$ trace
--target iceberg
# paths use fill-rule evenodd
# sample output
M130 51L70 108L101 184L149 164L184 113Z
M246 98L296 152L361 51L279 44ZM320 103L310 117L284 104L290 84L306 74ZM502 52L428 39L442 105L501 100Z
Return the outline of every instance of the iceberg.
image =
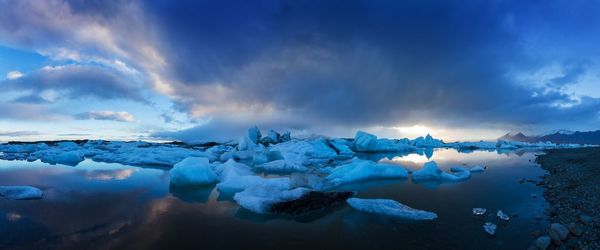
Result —
M427 134L425 138L421 137L418 137L413 140L412 143L414 146L422 148L423 147L442 147L444 146L444 142L441 140L435 139L429 134Z
M351 156L355 154L350 148L347 141L342 139L333 139L335 140L330 140L329 142L332 146L338 153L338 154L343 155Z
M432 220L437 218L437 214L430 212L422 210L415 209L405 205L393 200L385 199L369 199L351 198L346 201L350 206L359 211L370 213L378 214L402 219L419 220Z
M381 139L377 139L377 136L367 133L363 131L356 131L355 138L351 148L355 151L360 152L389 152L408 151L416 149L414 146L410 145L410 141L407 139L399 140Z
M0 186L0 196L2 196L8 199L18 200L31 199L38 199L42 198L43 193L40 189L30 186Z
M377 141L377 136L368 133L363 131L357 131L355 135L354 143L353 146L354 150L363 152L366 151L371 151L376 147Z
M282 160L284 159L280 151L274 150L265 150L261 151L256 151L253 157L253 163L256 164L261 164L270 162L278 160Z
M53 164L62 164L71 166L75 166L84 160L84 157L82 153L78 151L64 151L53 149L55 150L45 150L45 154L40 157L42 162Z
M335 150L331 148L323 138L316 138L318 139L302 140L297 139L273 145L268 149L279 151L281 154L285 163L283 171L306 171L307 167L323 164L340 157Z
M270 186L279 189L289 189L291 185L290 183L290 179L285 177L279 178L265 178L255 175L247 165L229 159L227 162L216 167L215 172L220 183L217 184L217 188L221 191L239 191L254 186Z
M256 213L263 214L271 213L271 206L274 204L286 201L294 200L298 199L310 191L309 189L303 188L298 188L290 190L279 189L278 187L268 186L254 186L247 188L241 192L235 194L233 198L240 206Z
M199 185L205 185L214 183L217 179L217 177L213 171L212 166L209 162L207 158L203 157L189 157L174 165L174 166L169 172L171 184L176 186Z
M435 161L432 161L425 163L423 167L417 171L413 172L412 177L413 181L425 181L429 180L438 181L460 181L465 180L470 178L470 171L461 171L456 174L452 174L441 171L438 167Z
M366 160L362 160L356 157L350 163L336 167L332 171L325 179L335 185L340 185L348 183L371 179L394 178L408 178L408 172L403 167L395 165L381 164Z

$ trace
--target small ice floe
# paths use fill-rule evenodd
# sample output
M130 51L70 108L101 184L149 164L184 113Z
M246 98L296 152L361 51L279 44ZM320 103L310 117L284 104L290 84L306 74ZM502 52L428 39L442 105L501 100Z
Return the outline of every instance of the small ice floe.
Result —
M8 199L18 200L31 199L38 199L42 198L42 196L43 192L39 189L34 187L28 186L0 186L0 196L2 196Z
M475 166L470 168L459 166L454 166L450 168L450 171L453 172L458 173L468 171L472 173L476 173L483 172L485 168L481 166Z
M209 162L208 158L202 157L188 157L173 166L173 168L169 171L170 179L171 184L176 186L195 185L204 185L214 183L217 179L217 175L212 171L212 166Z
M479 215L477 216L483 215L485 214L487 210L484 208L474 208L473 207L472 212L475 215Z
M414 172L412 176L413 181L426 181L430 180L437 181L460 181L465 180L470 178L470 171L461 171L455 174L446 173L439 169L435 161L431 161L424 164L422 168Z
M474 173L483 172L485 169L485 167L481 166L478 165L478 166L471 167L469 171L472 173Z
M488 222L486 222L483 226L483 227L485 231L486 232L491 235L494 235L497 227L494 223Z
M294 200L298 199L310 191L309 189L303 188L298 188L290 190L283 190L276 186L270 185L272 186L254 186L247 188L243 191L235 194L233 198L240 206L259 214L267 214L271 212L271 206L277 203Z
M340 185L363 180L373 179L396 178L408 178L408 173L402 166L382 164L367 160L362 160L356 157L350 163L336 167L332 171L325 179L336 185Z
M346 201L350 206L359 211L370 213L378 214L398 218L404 219L419 220L432 220L437 218L437 214L432 212L416 209L410 207L393 200L385 199L369 199L351 198Z
M505 221L509 221L510 219L510 217L501 210L499 210L497 211L497 215L501 220Z

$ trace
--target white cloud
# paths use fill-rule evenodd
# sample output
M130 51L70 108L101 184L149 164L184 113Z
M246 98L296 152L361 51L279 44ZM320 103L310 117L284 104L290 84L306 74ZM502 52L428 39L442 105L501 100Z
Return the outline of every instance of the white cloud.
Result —
M7 73L6 78L10 80L12 80L20 78L24 76L24 74L19 71L11 71Z
M77 119L84 120L91 120L89 119L98 120L108 120L124 122L131 122L135 121L135 117L131 114L127 112L121 111L122 112L108 111L89 111L91 112L87 112L75 115L76 120Z

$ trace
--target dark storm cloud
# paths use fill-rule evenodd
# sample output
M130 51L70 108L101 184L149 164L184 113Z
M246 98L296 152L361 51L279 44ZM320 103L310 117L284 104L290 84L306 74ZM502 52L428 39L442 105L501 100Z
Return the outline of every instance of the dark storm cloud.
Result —
M552 103L569 101L564 94L545 93L544 89L529 88L515 83L508 72L515 68L534 68L547 62L526 51L524 43L540 35L529 33L537 27L547 30L555 24L565 32L585 22L590 9L600 10L596 4L573 4L571 13L558 13L565 3L556 2L498 1L494 2L474 1L455 2L443 1L197 1L174 5L166 1L157 1L145 7L151 10L165 33L162 48L168 52L167 59L171 74L185 86L218 85L231 90L221 100L213 101L187 90L177 93L187 101L179 101L179 108L189 111L197 105L218 105L229 102L262 103L304 118L308 125L345 124L349 126L385 125L426 121L442 123L518 123L533 124L563 119L565 115L588 120L594 118L599 107L597 100L588 98L583 105L570 109L557 109ZM548 30L550 38L562 31ZM536 9L547 10L549 15L537 13ZM533 91L544 93L533 99ZM576 10L584 12L581 18Z

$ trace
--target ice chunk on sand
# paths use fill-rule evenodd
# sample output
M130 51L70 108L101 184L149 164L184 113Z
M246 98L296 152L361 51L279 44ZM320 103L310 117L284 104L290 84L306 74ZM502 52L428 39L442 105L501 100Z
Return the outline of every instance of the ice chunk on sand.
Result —
M501 220L506 221L510 220L510 217L501 210L498 210L497 213L497 215Z
M472 211L473 214L476 215L483 215L485 214L487 210L484 208L473 208Z
M309 191L309 189L303 188L298 188L290 190L284 190L271 186L255 186L245 189L245 190L234 195L234 199L240 206L256 213L265 214L270 213L270 209L273 204L285 201L295 200L301 197Z
M465 180L470 178L470 171L462 171L456 174L452 174L441 171L438 167L435 161L431 161L424 164L422 168L414 172L412 176L413 181L424 181L428 180L445 181L458 181Z
M486 232L491 235L494 235L497 227L494 223L488 222L486 222L483 226L483 227L485 231Z
M2 196L8 199L18 200L29 199L40 199L42 196L43 192L39 189L34 187L28 186L0 186L0 196Z
M353 162L336 167L325 179L335 185L339 185L359 181L370 179L393 178L408 178L408 172L403 167L394 165L380 164L367 160L362 160L356 157L351 161Z
M213 183L216 181L217 177L213 171L210 163L207 158L203 157L188 157L178 163L169 171L171 184L176 186L195 185L204 185Z
M369 199L351 198L347 200L349 205L355 209L363 212L379 214L393 217L398 218L416 220L432 220L438 217L436 213L415 209L405 205L393 200L385 199Z

